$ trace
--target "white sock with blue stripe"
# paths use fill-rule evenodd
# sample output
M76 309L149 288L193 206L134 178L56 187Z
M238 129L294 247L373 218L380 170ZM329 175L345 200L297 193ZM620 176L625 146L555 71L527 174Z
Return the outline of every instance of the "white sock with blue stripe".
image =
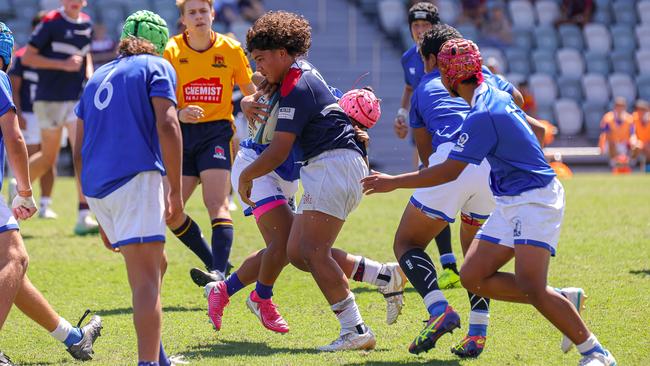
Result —
M591 354L595 352L605 354L605 350L599 342L594 334L592 332L586 341L576 346L578 351L584 356Z

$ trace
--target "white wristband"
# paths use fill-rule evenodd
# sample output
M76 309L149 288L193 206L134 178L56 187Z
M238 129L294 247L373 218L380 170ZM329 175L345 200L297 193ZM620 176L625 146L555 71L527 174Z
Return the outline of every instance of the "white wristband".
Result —
M397 115L402 117L406 119L407 117L408 119L409 111L404 108L399 108L397 114Z

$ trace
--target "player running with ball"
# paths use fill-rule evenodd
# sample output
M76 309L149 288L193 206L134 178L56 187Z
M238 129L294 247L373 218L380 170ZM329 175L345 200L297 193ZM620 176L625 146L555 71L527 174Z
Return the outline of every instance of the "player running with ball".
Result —
M453 39L443 45L437 57L443 83L452 96L460 96L472 107L462 126L458 140L445 161L438 165L416 172L393 176L376 173L362 180L364 192L368 194L391 191L398 188L419 188L437 186L454 181L467 169L469 164L478 165L486 158L491 165L490 182L496 202L495 210L484 224L471 245L461 270L461 280L464 287L477 295L498 300L531 304L575 344L582 356L579 366L616 366L615 358L602 347L594 335L589 331L572 302L559 291L547 286L547 276L550 257L556 252L564 209L564 189L545 159L540 145L524 114L515 104L511 96L490 86L483 81L481 54L473 42L462 39ZM441 297L438 305L447 308L440 318L434 340L455 328L453 318L458 316ZM498 271L514 257L515 274Z

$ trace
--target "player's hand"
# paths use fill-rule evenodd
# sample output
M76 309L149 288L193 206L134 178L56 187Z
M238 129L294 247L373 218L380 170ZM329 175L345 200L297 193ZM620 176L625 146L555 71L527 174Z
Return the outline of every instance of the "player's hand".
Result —
M37 208L34 200L31 194L27 197L18 195L13 199L12 206L12 212L15 218L19 220L27 220L37 212Z
M17 116L19 124L19 128L22 130L26 130L27 128L27 122L22 113L21 113L17 115Z
M369 134L358 126L355 126L354 129L356 139L361 142L364 143L368 142L370 139Z
M276 84L269 83L267 79L265 79L259 84L258 89L258 91L262 91L264 95L270 96L274 94L278 87L278 85Z
M106 249L107 249L113 252L120 252L120 250L121 249L112 247L112 246L106 234L101 226L100 224L99 229L100 237Z
M80 71L83 64L83 57L78 55L73 55L63 61L62 67L63 71L72 72L76 72Z
M405 117L401 115L399 115L395 118L393 127L395 133L397 137L401 139L405 139L407 137L408 133L408 125L407 125Z
M189 123L196 123L204 117L204 110L202 107L194 105L189 105L179 111L179 118L180 122Z
M244 174L241 174L239 180L238 188L238 192L243 202L250 206L250 207L255 208L256 206L254 202L250 198L253 186L253 180L246 178Z
M165 214L165 219L167 226L175 222L179 222L184 213L183 214L184 206L183 201L180 193L170 193L167 197L166 201Z
M390 175L385 174L374 171L372 171L370 175L362 179L361 183L363 187L363 193L367 195L378 193L383 193L390 192L398 188L394 180L395 177Z
M264 94L261 90L252 95L246 96L241 100L240 104L242 111L250 124L258 123L262 124L265 122L265 118L269 116L268 105L263 103L258 103L256 100Z

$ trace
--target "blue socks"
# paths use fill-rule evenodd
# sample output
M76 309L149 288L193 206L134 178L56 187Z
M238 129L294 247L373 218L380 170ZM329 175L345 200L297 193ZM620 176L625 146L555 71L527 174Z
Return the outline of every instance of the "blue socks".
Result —
M448 305L448 301L438 301L428 306L427 309L429 313L432 317L437 317L444 313Z
M227 287L227 292L229 297L233 295L237 292L245 287L244 285L239 279L236 272L235 272L225 280L225 283Z
M232 220L228 219L217 218L212 220L212 269L220 271L221 273L225 273L233 241L234 229Z
M255 290L258 296L262 299L269 299L272 297L273 293L272 288L273 290L273 285L269 286L265 285L258 281L256 284L256 288Z
M73 328L69 333L67 337L64 341L63 343L68 347L69 347L77 343L82 340L83 336L82 332L81 332L80 328Z
M158 362L138 362L138 366L160 366Z
M171 366L171 363L164 350L164 348L162 342L160 343L159 358L159 366Z
M487 325L474 324L470 324L468 334L468 336L483 336L483 337L487 336Z
M176 237L194 253L204 263L205 267L211 270L213 265L212 254L204 238L198 225L187 215L185 222L179 227L172 230Z

